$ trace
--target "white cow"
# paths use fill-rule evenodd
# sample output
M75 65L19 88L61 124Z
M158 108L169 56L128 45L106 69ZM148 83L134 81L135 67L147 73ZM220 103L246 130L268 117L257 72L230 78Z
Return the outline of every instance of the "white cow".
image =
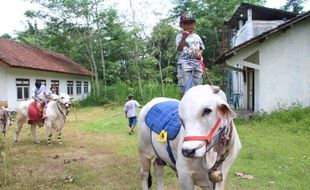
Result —
M5 137L5 135L7 130L10 125L12 125L11 120L11 118L9 110L6 108L0 108L0 132L2 132Z
M52 133L52 129L54 129L58 135L58 140L60 145L62 143L61 132L61 131L64 126L65 121L66 117L69 112L71 106L71 102L72 98L69 95L62 93L58 96L54 96L54 101L50 101L47 105L46 112L46 118L44 121L44 126L45 125L48 137L47 143L50 144L51 142ZM17 126L16 133L14 141L17 142L18 138L18 136L21 130L24 123L28 121L28 109L29 105L35 100L29 100L21 103L18 109L17 114ZM41 142L37 140L36 129L36 125L42 126L43 124L43 123L32 123L31 126L31 131L33 138L34 142L38 143Z
M151 162L153 158L158 156L169 165L176 168L181 190L193 190L195 185L205 189L209 189L224 190L224 184L230 167L236 158L241 148L241 145L237 131L232 121L235 117L235 114L229 107L226 100L226 95L216 87L207 85L201 85L192 88L185 94L179 104L179 115L182 125L179 133L175 139L170 141L171 149L176 161L176 165L174 165L170 158L166 149L167 143L156 141L157 135L155 132L150 133L150 129L145 122L145 117L149 110L157 103L168 101L179 101L174 99L162 98L156 98L144 106L141 111L139 117L140 127L139 148L141 179L142 177L142 189L147 190L150 186L151 179L150 172ZM157 189L164 189L162 176L163 170L163 165L154 163L154 170L157 177Z

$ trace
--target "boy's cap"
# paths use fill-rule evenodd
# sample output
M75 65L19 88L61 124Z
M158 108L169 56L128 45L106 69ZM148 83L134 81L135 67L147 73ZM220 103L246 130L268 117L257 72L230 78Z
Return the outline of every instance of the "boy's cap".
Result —
M187 21L191 21L196 22L196 21L193 15L191 14L193 13L187 12L189 13L182 14L180 17L180 23L186 22Z
M129 94L128 97L129 98L134 97L134 95L133 94Z

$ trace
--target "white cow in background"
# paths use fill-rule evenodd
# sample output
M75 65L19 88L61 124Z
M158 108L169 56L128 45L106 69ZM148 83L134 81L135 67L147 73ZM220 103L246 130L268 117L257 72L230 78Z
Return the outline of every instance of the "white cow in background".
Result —
M156 98L144 106L139 114L140 130L139 145L140 167L142 182L142 189L147 190L151 184L150 168L152 159L158 156L169 165L176 168L181 190L193 190L195 185L205 189L209 189L224 190L224 185L230 167L236 158L241 148L241 145L237 131L232 120L235 118L235 113L230 109L226 99L226 95L215 86L203 85L192 87L186 93L179 104L178 111L182 126L179 133L176 138L170 141L171 149L176 161L176 165L173 164L166 149L166 143L157 141L157 134L154 132L150 133L150 128L146 125L145 120L146 115L153 106L158 103L168 101L179 101L174 99L162 98ZM162 176L163 170L163 165L154 162L154 170L157 177L157 189L164 189Z
M46 112L46 116L47 116L43 123L33 123L31 125L31 131L33 138L34 142L38 143L41 141L38 141L36 133L36 127L37 125L42 126L43 124L46 128L47 133L48 137L47 143L49 144L51 143L52 133L52 129L54 129L58 135L58 140L60 145L62 142L61 133L62 129L64 126L66 117L69 112L71 105L71 101L72 99L68 94L62 93L58 96L53 96L54 101L50 101L47 105ZM30 99L30 100L22 102L21 103L18 109L17 114L17 126L16 133L14 141L17 142L18 140L18 136L22 128L24 123L28 122L28 109L29 105L35 100Z
M12 125L10 112L7 108L3 107L1 108L0 109L0 132L2 132L5 137L5 135L7 130L10 125Z

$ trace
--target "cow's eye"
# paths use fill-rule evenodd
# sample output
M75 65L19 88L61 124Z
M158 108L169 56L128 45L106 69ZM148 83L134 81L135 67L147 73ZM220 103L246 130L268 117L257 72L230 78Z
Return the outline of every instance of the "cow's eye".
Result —
M206 115L208 115L213 111L209 108L205 108L202 113L202 117Z

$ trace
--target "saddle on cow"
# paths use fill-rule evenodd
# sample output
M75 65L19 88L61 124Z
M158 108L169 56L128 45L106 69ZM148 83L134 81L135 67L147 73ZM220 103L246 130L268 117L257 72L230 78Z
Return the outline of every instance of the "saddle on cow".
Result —
M43 122L43 108L44 104L34 101L35 102L30 103L28 109L28 124L36 123L39 122Z
M167 146L166 149L171 160L174 165L176 164L176 163L169 141L175 139L179 132L181 127L181 123L179 119L178 109L179 103L178 101L166 101L154 105L148 112L145 117L145 120L146 124L151 130L159 135L157 139L158 141L163 142L167 142ZM152 142L153 149L154 149L156 154L157 154L157 162L161 164L162 165L166 165L166 161L165 163L159 156L156 152ZM175 167L171 165L171 168L175 169Z
M154 105L148 112L145 118L145 121L148 127L153 131L158 134L163 135L167 135L167 140L172 140L176 137L179 132L181 125L181 124L179 120L178 108L179 102L175 101L165 101L167 102L162 102Z

